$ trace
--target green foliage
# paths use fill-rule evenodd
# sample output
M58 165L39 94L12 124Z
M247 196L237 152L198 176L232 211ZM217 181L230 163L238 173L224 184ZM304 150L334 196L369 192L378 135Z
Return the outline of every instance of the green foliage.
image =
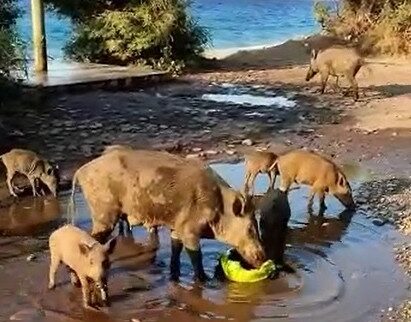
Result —
M379 53L394 54L406 54L411 52L411 0L341 0L342 7L335 10L330 10L323 2L315 4L314 12L317 20L322 26L325 31L333 35L354 41L359 43L364 51Z
M17 1L13 0L1 0L0 5L0 89L0 101L4 99L4 97L9 91L5 89L14 78L15 77L20 75L18 73L25 70L25 60L23 52L23 48L21 40L15 31L15 23L19 13L16 4Z
M48 0L53 2L53 7L58 8L58 12L69 15L75 24L75 30L72 40L66 45L65 52L69 58L81 61L120 64L131 64L146 63L162 69L168 69L178 72L185 62L199 55L209 40L208 33L189 15L188 10L189 3L184 0L159 0L97 1ZM71 7L73 3L77 3L78 11Z

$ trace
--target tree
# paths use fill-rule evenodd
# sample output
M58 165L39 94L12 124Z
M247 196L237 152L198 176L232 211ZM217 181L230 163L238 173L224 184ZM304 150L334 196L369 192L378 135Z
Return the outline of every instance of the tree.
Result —
M169 69L177 69L187 61L196 57L202 52L209 39L207 31L197 23L195 19L188 12L189 2L182 0L114 0L110 1L98 0L47 0L50 5L61 14L70 17L75 27L72 39L65 47L66 56L76 60L105 63L126 64L147 63L158 68Z

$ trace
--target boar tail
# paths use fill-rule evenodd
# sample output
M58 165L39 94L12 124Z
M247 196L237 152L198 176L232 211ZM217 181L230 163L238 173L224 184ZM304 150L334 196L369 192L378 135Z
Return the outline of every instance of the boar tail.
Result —
M71 224L75 225L74 224L75 218L75 201L74 196L76 187L78 171L76 171L73 177L72 182L72 187L70 200L68 204L67 214L70 216L71 220Z

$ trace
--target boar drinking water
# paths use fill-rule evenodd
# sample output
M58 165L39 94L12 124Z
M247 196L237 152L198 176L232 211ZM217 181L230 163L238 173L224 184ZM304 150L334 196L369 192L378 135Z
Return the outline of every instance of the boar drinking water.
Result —
M258 206L260 213L260 219L259 223L261 239L266 253L267 258L273 260L277 267L285 267L284 257L284 253L286 245L286 238L288 230L288 223L291 216L290 206L288 200L288 194L286 191L282 191L278 189L270 188L260 201Z
M246 170L244 190L246 194L250 193L250 190L253 195L254 183L256 176L260 173L266 173L269 177L270 183L270 187L274 187L276 177L275 176L275 171L270 169L274 163L277 157L277 155L271 152L263 151L255 151L245 155L245 172Z
M341 169L335 165L332 161L312 151L304 150L294 150L278 157L272 168L281 176L280 190L287 191L293 183L304 184L311 186L311 190L308 205L310 211L312 208L314 196L318 195L320 203L320 210L325 210L325 195L329 193L333 195L347 208L354 209L355 205L352 195L352 190L349 183Z
M95 293L96 289L100 291L102 301L107 304L108 299L107 284L107 275L110 265L109 256L113 251L116 243L116 239L112 239L104 245L102 245L84 231L72 225L65 225L52 233L49 239L50 255L51 258L49 276L49 289L55 288L55 275L60 263L67 265L70 271L72 284L81 284L83 295L83 304L86 308L94 305L92 298L95 298Z
M34 152L28 150L18 149L14 149L0 156L7 170L7 184L11 195L17 196L12 181L16 173L21 173L27 177L32 187L33 196L38 195L36 188L36 180L42 181L49 189L51 193L55 196L57 195L57 190L59 178L58 173L58 168L52 166L49 162L38 155Z
M171 277L176 280L180 273L180 254L184 245L191 259L196 279L205 279L200 246L200 238L215 238L235 247L246 260L255 267L261 265L265 259L264 251L259 239L252 202L230 187L212 171L201 163L164 152L124 149L118 149L97 158L78 169L73 178L73 195L77 180L81 187L90 209L93 225L92 235L103 242L112 231L121 216L126 215L131 225L142 225L149 227L164 225L171 229L172 244Z
M331 47L324 50L316 51L318 50L312 49L311 56L310 65L306 75L306 81L308 81L318 73L321 75L321 93L324 93L327 82L330 75L337 77L337 84L339 76L344 76L350 84L355 99L358 100L358 85L355 77L359 70L365 63L355 49L342 47Z

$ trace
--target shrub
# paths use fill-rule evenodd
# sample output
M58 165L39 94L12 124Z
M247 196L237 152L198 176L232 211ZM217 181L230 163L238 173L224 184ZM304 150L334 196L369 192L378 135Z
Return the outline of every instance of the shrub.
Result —
M20 72L25 70L25 58L23 52L23 45L15 30L15 25L19 12L17 9L15 0L1 0L0 5L0 103L3 102L10 92L10 85L12 88L12 82L16 76L20 76Z
M364 51L369 52L391 54L406 54L411 52L411 0L342 0L340 7L332 8L328 3L322 2L316 2L314 9L315 17L322 26L325 31L333 35L359 43Z
M76 27L72 40L66 45L65 50L67 56L75 60L125 65L126 64L147 63L161 69L171 69L175 71L186 62L198 56L202 51L209 39L208 34L204 28L200 27L188 12L189 3L184 0L151 0L129 1L113 1L109 4L105 1L97 1L98 5L91 9L89 0L78 3L82 10L71 12L69 0L52 0L55 8L59 2L59 12L69 14Z

